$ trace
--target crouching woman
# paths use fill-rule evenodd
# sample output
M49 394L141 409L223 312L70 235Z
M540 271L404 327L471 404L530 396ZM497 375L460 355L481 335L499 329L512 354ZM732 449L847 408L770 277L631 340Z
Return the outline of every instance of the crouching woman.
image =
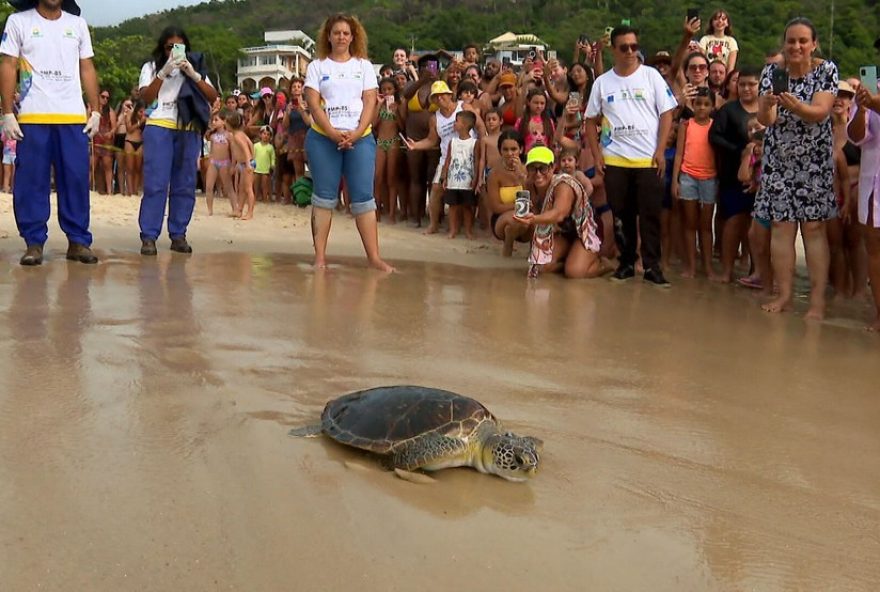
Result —
M536 147L528 152L526 164L528 174L526 186L532 196L532 210L541 210L536 214L530 212L521 217L513 217L516 222L534 227L529 260L529 277L537 277L539 271L562 272L568 278L592 278L600 276L608 270L598 255L601 245L589 202L588 189L569 174L554 174L554 153L546 147Z

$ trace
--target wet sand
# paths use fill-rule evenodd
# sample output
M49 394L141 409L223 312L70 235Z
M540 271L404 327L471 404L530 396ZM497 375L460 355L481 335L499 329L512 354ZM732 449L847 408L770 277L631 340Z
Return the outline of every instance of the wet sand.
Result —
M309 268L307 220L303 212L266 207L252 224L198 215L190 234L196 253L190 257L162 251L156 259L138 257L134 200L104 204L97 198L93 226L102 263L92 268L63 261L63 241L54 227L46 264L32 270L17 266L21 248L8 212L2 217L0 255L0 590L591 590L614 591L877 590L880 579L880 404L875 381L880 339L861 330L863 310L811 326L797 314L768 316L746 290L694 281L663 291L639 283L569 282L551 276L527 283L522 261L501 261L495 244L422 237L412 230L382 228L383 250L401 271L390 277L364 269L361 258L336 258L334 268L317 274ZM397 382L436 386L475 396L512 430L544 439L541 473L528 484L514 484L467 469L443 470L431 486L397 480L366 455L323 439L291 440L287 429L315 421L328 398L353 390ZM331 252L358 255L353 223L340 216L331 237Z

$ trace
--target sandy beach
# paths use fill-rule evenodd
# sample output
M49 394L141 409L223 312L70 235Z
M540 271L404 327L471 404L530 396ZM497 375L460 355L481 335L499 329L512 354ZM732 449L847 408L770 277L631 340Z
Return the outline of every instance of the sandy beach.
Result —
M258 204L254 221L230 220L223 199L208 218L202 196L188 234L194 255L171 254L166 236L155 259L138 255L137 198L93 196L92 227L99 266L64 261L65 239L53 220L44 266L24 269L9 194L0 197L0 571L0 590L245 590L740 591L876 591L880 580L880 403L875 382L880 339L862 329L869 312L865 301L836 304L824 323L804 323L805 299L797 298L794 314L767 315L746 289L675 279L670 291L636 282L570 281L548 276L527 282L523 247L513 260L501 259L497 242L424 236L403 224L380 226L381 249L400 272L389 276L366 269L353 220L337 215L330 240L331 269L313 272L307 209ZM350 391L388 384L415 384L448 389L479 399L512 430L545 440L540 473L527 484L515 484L468 469L443 470L429 486L399 480L366 454L323 439L291 439L289 428L315 422L327 400Z

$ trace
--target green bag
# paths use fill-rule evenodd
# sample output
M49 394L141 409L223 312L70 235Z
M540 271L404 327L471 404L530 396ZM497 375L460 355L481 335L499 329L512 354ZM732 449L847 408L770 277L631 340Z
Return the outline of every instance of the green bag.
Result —
M292 192L295 204L300 207L305 207L311 204L311 196L313 192L313 185L311 179L305 177L301 177L295 181L291 187L291 192Z

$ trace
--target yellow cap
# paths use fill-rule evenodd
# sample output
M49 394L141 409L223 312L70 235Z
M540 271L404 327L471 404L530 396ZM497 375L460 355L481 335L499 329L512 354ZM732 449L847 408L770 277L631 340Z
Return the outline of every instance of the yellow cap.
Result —
M527 157L526 166L537 163L540 164L552 165L554 161L554 154L549 148L542 146L538 146L533 148L528 152Z
M439 80L434 82L431 86L431 91L430 96L432 97L439 94L452 94L451 90L445 81Z

